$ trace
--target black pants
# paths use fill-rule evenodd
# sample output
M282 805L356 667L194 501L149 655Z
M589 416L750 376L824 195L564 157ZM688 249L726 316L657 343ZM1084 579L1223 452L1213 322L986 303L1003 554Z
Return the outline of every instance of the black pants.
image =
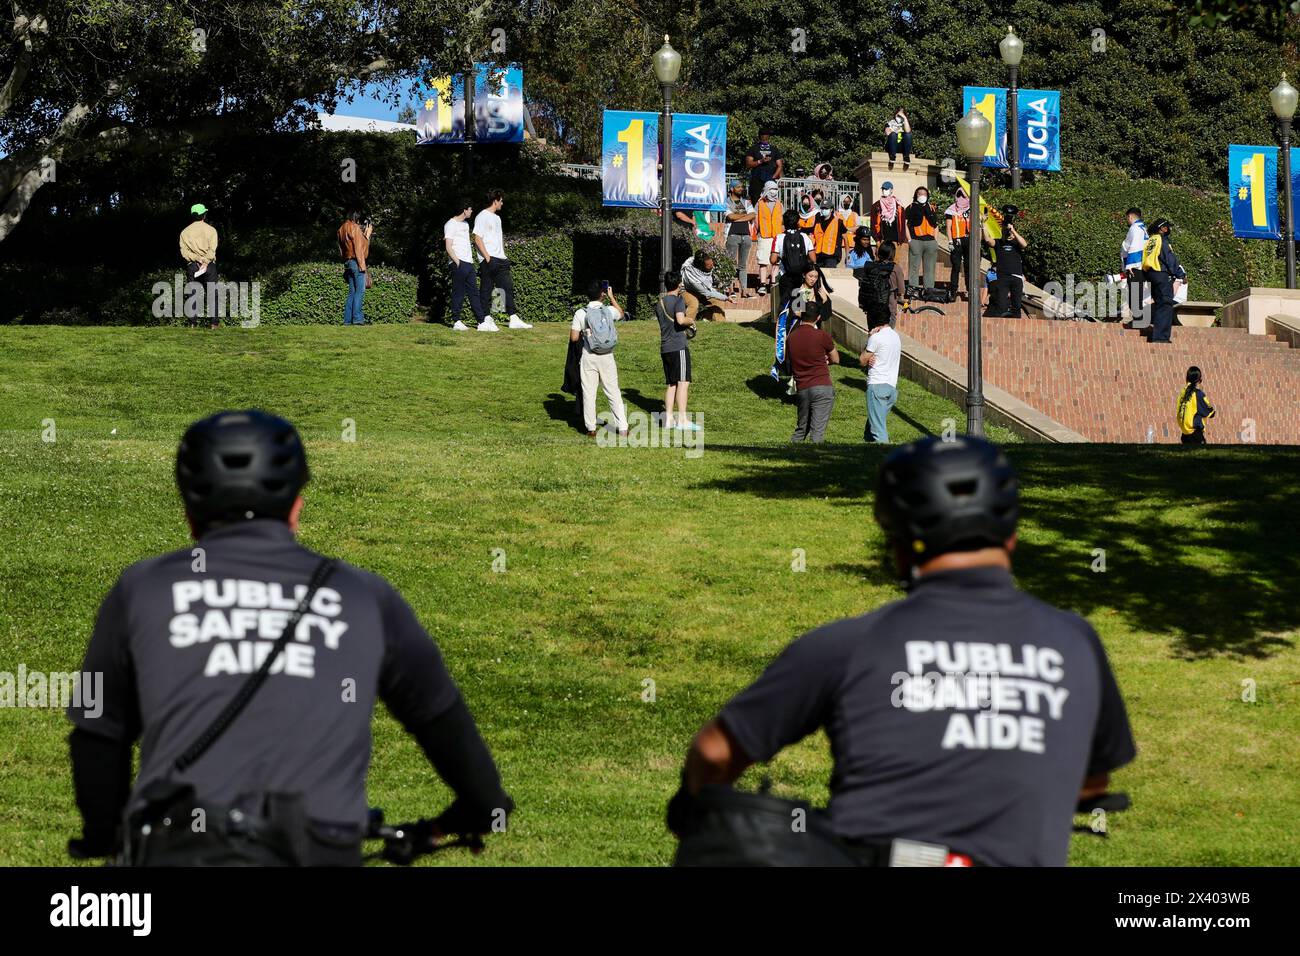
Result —
M498 287L504 290L506 316L512 315L516 313L510 261L503 258L495 258L480 263L479 278L481 311L486 315L491 313L494 288Z
M1154 299L1150 342L1171 342L1171 331L1174 313L1174 301L1173 282L1166 272L1153 274L1151 279L1152 293Z
M950 258L953 272L950 281L950 288L955 297L958 290L960 281L962 277L965 260L966 240L962 239L951 240Z
M1023 279L1018 276L999 276L993 286L992 292L993 298L990 316L1021 317L1022 311Z
M199 266L198 262L186 262L185 267L186 284L197 282L203 286L203 299L197 313L191 316L189 307L186 308L186 325L198 326L202 317L206 317L212 326L219 325L220 317L216 302L215 287L218 281L217 268L214 261L209 263L204 274L196 278L195 273ZM183 291L183 301L188 303L190 290Z
M467 298L476 319L482 321L484 314L480 300L474 269L471 262L463 260L458 265L451 267L452 289L450 316L453 323L460 320L462 304Z
M1146 280L1146 271L1139 269L1128 270L1128 304L1132 319L1132 327L1141 329L1148 327L1151 323L1151 313L1144 304L1148 291L1148 284Z
M1187 445L1203 445L1207 444L1203 429L1197 429L1191 434L1185 434L1181 436L1181 443Z

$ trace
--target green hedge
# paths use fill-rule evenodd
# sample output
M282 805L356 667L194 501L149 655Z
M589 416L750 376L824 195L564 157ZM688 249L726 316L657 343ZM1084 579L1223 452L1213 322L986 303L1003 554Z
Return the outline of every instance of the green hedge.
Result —
M1074 274L1076 284L1120 271L1120 249L1127 227L1124 211L1131 206L1142 208L1147 225L1161 217L1173 221L1173 247L1189 275L1189 299L1220 301L1248 286L1284 286L1284 268L1278 257L1278 243L1234 238L1226 193L1205 192L1148 180L1135 180L1118 171L1104 167L1073 165L1058 173L1040 175L1037 181L1014 194L1005 187L982 191L984 197L998 205L1014 201L1022 210L1020 229L1029 243L1024 256L1029 279L1041 285L1051 280L1065 284L1066 275ZM942 211L951 197L937 197Z
M654 316L654 302L658 293L661 241L659 218L643 213L629 213L625 218L612 220L596 218L584 219L567 228L540 235L506 237L504 245L509 258L518 312L527 321L569 321L575 309L586 302L586 288L592 280L608 280L630 319L648 319ZM441 246L429 255L429 269L433 276L429 317L435 321L447 321L451 274ZM683 227L674 229L672 261L679 265L703 244ZM723 288L736 276L735 265L719 249L715 264L716 283ZM462 318L470 317L469 308L464 306Z
M180 324L185 318L175 315L174 283L184 275L179 269L154 270L126 278L102 269L85 270L83 275L61 269L45 275L40 286L29 281L9 283L16 267L0 268L0 279L15 295L0 301L0 323L83 325L157 325ZM347 291L341 262L317 262L276 267L255 279L258 283L258 317L261 324L297 325L341 323ZM409 323L416 308L418 277L388 266L372 265L370 271L374 285L365 293L364 312L368 323ZM75 282L90 307L66 304L57 297L57 287ZM221 274L221 282L243 281L243 276ZM241 321L233 302L229 304L231 322ZM245 305L253 306L251 286L245 290Z

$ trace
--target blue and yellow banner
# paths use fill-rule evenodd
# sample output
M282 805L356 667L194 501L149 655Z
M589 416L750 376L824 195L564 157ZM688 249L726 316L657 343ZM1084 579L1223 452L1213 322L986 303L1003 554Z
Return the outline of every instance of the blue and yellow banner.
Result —
M726 208L725 158L726 152L727 117L719 115L685 114L672 114L672 206L679 209L711 211L720 211Z
M1060 134L1060 92L1022 89L1017 94L1018 120L1018 142L1021 168L1029 170L1059 171L1061 167Z
M465 139L465 100L463 75L458 75L432 79L417 115L417 145L441 143L463 143Z
M515 64L495 68L489 64L476 64L474 101L475 139L479 142L522 142L524 135L523 108L523 71ZM417 117L417 144L466 143L464 74L431 79Z
M1261 147L1229 144L1228 177L1231 217L1235 236L1239 238L1262 239L1276 239L1281 237L1278 189L1278 148L1271 146ZM1297 150L1292 150L1292 172L1294 178Z
M1007 147L1007 90L1003 88L993 88L965 86L963 90L962 116L972 108L982 113L992 126L990 137L983 162L984 167L999 168L1008 168Z
M659 203L659 182L658 167L660 114L655 112L606 110L603 115L601 168L604 206L655 208Z
M493 70L488 64L477 64L474 103L476 140L480 142L517 143L524 140L523 70L518 64L510 64Z

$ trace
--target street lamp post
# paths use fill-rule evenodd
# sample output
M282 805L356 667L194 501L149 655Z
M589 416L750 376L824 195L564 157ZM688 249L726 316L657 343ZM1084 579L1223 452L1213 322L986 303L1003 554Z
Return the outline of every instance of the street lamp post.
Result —
M980 296L981 241L983 228L979 192L985 152L993 126L979 111L972 108L957 124L957 138L960 152L966 160L970 186L969 207L970 226L967 238L968 341L967 384L967 435L979 437L984 436L984 399L982 391L982 340Z
M665 33L664 44L654 55L653 62L654 71L660 83L663 95L663 110L661 120L661 148L660 152L661 176L660 192L661 224L661 254L660 285L661 291L666 291L663 284L663 275L672 268L671 170L672 164L671 95L680 73L681 57L670 45L669 38Z
M1286 285L1288 289L1296 289L1295 233L1291 166L1290 159L1290 137L1292 120L1297 108L1297 90L1287 80L1284 72L1281 81L1270 93L1271 106L1281 125L1282 139L1282 171L1284 190L1284 209L1283 236L1286 255Z
M1012 27L1008 26L1007 35L1000 41L999 46L1002 60L1009 68L1008 126L1009 136L1009 162L1011 178L1011 188L1015 190L1021 187L1021 172L1019 158L1018 85L1018 71L1024 48L1023 42L1015 35Z

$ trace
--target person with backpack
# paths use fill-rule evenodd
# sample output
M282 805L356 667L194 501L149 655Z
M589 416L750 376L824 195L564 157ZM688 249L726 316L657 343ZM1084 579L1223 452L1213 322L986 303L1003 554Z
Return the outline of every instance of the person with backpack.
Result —
M615 323L623 317L609 283L594 280L589 284L587 306L575 310L570 329L570 342L581 343L580 373L583 399L583 421L589 438L596 438L596 390L598 386L604 391L618 434L623 438L628 434L625 407L619 388L617 367L613 353L618 340Z
M1209 404L1201 387L1203 383L1202 373L1199 367L1193 366L1186 371L1186 386L1180 394L1177 406L1177 420L1181 433L1181 442L1186 445L1206 445L1204 430L1206 421L1215 416L1215 409Z
M800 214L793 210L786 210L783 219L784 231L775 241L769 263L777 269L781 305L787 302L791 293L799 284L807 266L812 260L814 245L813 238L800 228Z
M218 412L189 426L178 446L174 477L194 543L126 567L101 604L81 672L102 676L102 692L95 707L69 706L72 785L83 831L67 845L75 860L117 855L127 866L360 866L368 817L367 792L375 704L383 702L456 796L418 839L428 844L442 834L483 834L503 828L513 803L439 648L403 597L381 576L305 548L298 539L309 473L305 448L294 425L263 410ZM138 769L132 782L133 745L139 741Z
M695 320L689 317L686 303L681 294L681 274L675 270L669 270L664 275L665 293L660 295L656 304L656 314L661 332L661 355L665 376L664 429L699 431L701 426L689 421L687 410L688 393L691 380L691 357L688 344L696 329Z
M867 317L869 329L880 324L896 326L899 306L906 296L906 286L901 264L894 261L896 254L896 245L890 241L885 241L879 246L876 259L866 263L855 273L859 280L858 306Z

